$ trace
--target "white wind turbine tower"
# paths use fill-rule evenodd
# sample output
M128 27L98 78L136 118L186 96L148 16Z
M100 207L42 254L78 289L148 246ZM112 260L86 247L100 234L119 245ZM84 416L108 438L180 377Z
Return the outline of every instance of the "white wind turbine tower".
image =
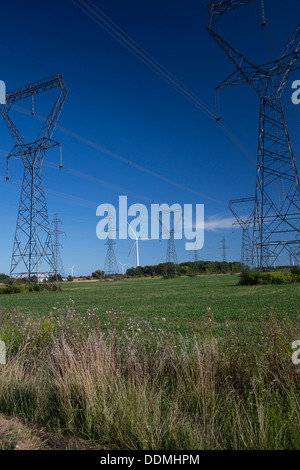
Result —
M130 263L126 263L124 264L119 261L118 261L119 263L122 267L122 275L124 275L124 267L128 265L129 266L131 267Z
M129 252L128 257L132 251L135 245L136 247L136 267L140 266L139 257L139 249L138 244L139 240L143 240L144 241L149 240L149 238L144 238L146 239L139 238L132 228L128 222L127 223L128 225L135 238L135 240Z
M72 278L73 276L74 278L74 271L75 265L74 265L71 267L66 269L70 270Z

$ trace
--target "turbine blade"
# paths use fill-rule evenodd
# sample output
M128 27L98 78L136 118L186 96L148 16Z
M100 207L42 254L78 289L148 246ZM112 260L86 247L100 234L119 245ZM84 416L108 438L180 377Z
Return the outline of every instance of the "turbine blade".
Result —
M130 255L133 249L137 242L137 239L133 244L129 252L128 257Z
M128 225L131 231L134 235L134 236L137 241L138 238L136 234L129 223L127 222Z

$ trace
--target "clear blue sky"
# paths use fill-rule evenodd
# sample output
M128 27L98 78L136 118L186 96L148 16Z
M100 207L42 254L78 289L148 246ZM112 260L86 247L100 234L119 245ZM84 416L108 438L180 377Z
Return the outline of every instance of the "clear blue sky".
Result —
M97 269L103 269L106 251L105 243L96 238L96 206L105 202L117 205L118 196L127 194L129 204L137 202L204 203L210 229L205 232L205 244L199 258L215 260L222 258L221 237L226 236L229 260L240 260L240 230L231 231L231 214L227 208L229 199L254 196L259 102L253 91L247 86L222 90L220 97L221 116L243 145L243 151L229 139L220 126L170 86L87 16L70 0L32 1L12 0L1 4L1 58L0 77L10 90L56 73L63 73L69 94L53 138L62 142L65 170L58 171L58 152L56 148L47 153L44 172L50 219L58 212L68 237L62 238L64 267L75 265L75 275L88 274ZM100 9L214 111L214 88L234 70L226 56L218 47L206 30L207 12L202 0L160 0L92 0ZM268 30L264 32L260 26L257 9L250 6L221 19L220 30L236 47L257 63L273 60L281 51L299 21L300 5L299 0L265 0ZM1 240L0 273L9 271L18 206L23 164L15 159L10 166L12 182L0 182ZM283 102L295 153L296 162L299 168L299 131L300 109L291 103L291 82L300 78L299 70L291 75L283 97ZM166 241L140 243L141 264L155 264L165 261ZM0 172L4 177L6 155L14 146L3 120L0 124ZM37 130L40 125L38 118L30 129L25 109L30 110L30 102L19 102L23 110L14 113L18 125L28 131ZM135 264L134 252L127 258L132 241L117 241L116 259ZM176 241L178 261L192 260L192 252L184 252L184 241ZM48 102L36 99L36 114L45 115ZM150 170L170 180L175 184L164 182L143 169ZM182 186L189 188L203 196L184 190ZM127 160L144 168L138 169Z

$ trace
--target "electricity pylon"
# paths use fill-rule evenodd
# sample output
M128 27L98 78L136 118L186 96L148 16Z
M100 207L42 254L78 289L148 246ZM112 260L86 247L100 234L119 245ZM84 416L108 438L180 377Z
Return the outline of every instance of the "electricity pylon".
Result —
M58 274L62 276L62 279L66 277L63 263L60 251L60 249L62 245L59 240L61 234L67 235L64 233L66 232L61 231L59 227L62 223L58 216L58 214L56 213L52 222L54 229L52 233L54 250L55 264L55 272L56 278Z
M13 251L10 272L10 277L27 278L30 282L34 281L38 282L51 276L55 275L55 257L52 240L42 174L42 166L47 149L61 144L51 139L67 95L64 79L60 74L30 84L10 92L6 96L6 105L1 106L1 112L15 144L13 149L7 158L7 180L8 178L8 163L10 158L18 157L22 160L24 167L24 172ZM32 97L32 114L34 114L33 100L35 95L58 88L59 94L48 117L42 127L35 141L30 143L25 138L9 116L9 112L15 102ZM62 166L60 151L60 168Z
M229 208L236 219L236 221L233 225L238 225L242 230L241 262L242 267L253 267L253 254L252 243L250 234L250 230L253 226L254 217L255 201L254 196L249 198L245 198L233 200L229 201ZM250 213L249 214L249 208L246 214L240 213L245 211L245 206L246 204L248 209L249 202L251 205Z
M104 270L106 275L114 276L119 273L118 267L114 250L114 247L115 243L113 239L109 238L108 239L106 243L107 247L107 251Z
M199 273L199 266L198 251L196 248L194 251L194 273L197 274Z
M227 262L227 258L226 249L227 251L226 240L224 236L223 236L221 241L222 243L221 248L220 248L222 251L222 260L223 262Z
M166 264L167 274L173 274L178 275L178 270L177 268L178 262L175 244L174 239L174 228L172 228L170 232L170 237L168 240L167 251L166 260Z
M181 209L175 210L173 211L167 210L159 211L158 218L162 228L162 233L164 233L164 237L168 239L166 258L166 275L172 274L176 276L178 275L178 262L175 244L175 234L177 230L179 224L182 223L182 213ZM163 214L167 214L169 222L169 226L165 225L160 217L160 213L163 217ZM174 219L172 224L170 213L174 211ZM177 219L175 224L175 213L179 213L177 212L181 213Z
M108 232L107 242L106 243L107 247L107 251L104 269L106 275L108 275L114 277L119 274L119 271L117 262L114 250L114 246L115 244L113 234L116 230L115 228L112 228L112 217L110 212L108 212L108 217L107 215L108 222L107 226L108 226L107 232Z
M236 67L236 71L217 87L216 91L221 88L243 84L249 84L260 98L259 138L257 164L252 248L256 266L261 269L272 266L281 254L291 255L300 264L300 241L297 236L300 232L300 189L299 178L281 101L281 97L291 71L299 69L300 41L300 24L277 60L258 66L249 61L244 55L240 53L216 32L214 28L218 19L224 14L252 2L252 0L220 0L211 2L208 6L209 12L208 30L212 36ZM217 115L218 113L218 99L217 101ZM261 2L263 8L263 0Z

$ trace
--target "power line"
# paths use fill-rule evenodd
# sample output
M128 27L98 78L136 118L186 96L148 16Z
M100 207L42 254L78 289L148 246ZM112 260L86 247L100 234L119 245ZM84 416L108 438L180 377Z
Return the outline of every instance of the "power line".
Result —
M99 26L109 34L154 72L170 85L174 89L177 91L212 120L216 120L216 114L194 93L172 74L131 37L126 33L101 10L89 0L70 0ZM238 148L243 152L247 159L256 162L242 143L225 122L221 121L220 126L223 131Z
M152 177L169 184L182 190L193 194L199 197L204 198L211 201L221 205L226 205L223 201L216 199L193 189L187 186L176 182L154 171L132 161L86 138L58 124L57 129L63 133L90 147L103 153L108 156L125 164L131 167ZM28 115L29 111L19 106L15 106L15 110ZM45 120L43 116L35 114L35 118L36 118L42 121ZM88 175L85 175L84 178L92 178ZM79 176L79 173L84 174L81 172L77 172L77 176ZM67 171L76 171L70 169Z
M89 0L86 2L82 0L72 0L72 2L94 21L113 37L122 45L152 70L167 82L180 93L193 103L214 121L215 118L215 113L206 105L190 90L147 52L134 40L118 26L94 4ZM79 5L75 2L79 2L82 6ZM92 6L88 6L88 2Z

